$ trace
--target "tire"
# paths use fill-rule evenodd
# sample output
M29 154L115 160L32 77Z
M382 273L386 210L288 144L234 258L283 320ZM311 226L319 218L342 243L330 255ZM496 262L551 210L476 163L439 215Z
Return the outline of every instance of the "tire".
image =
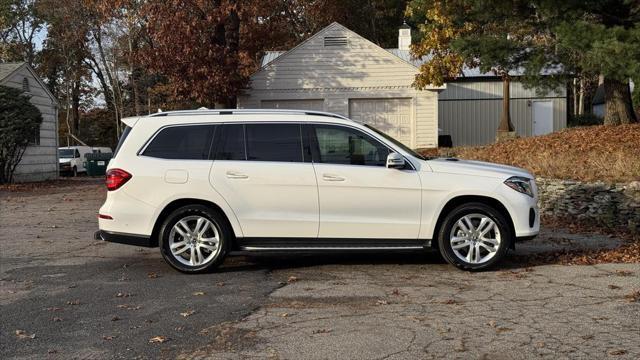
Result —
M438 233L438 241L439 249L444 259L449 263L461 269L468 270L484 270L490 268L503 259L507 252L513 237L508 221L503 214L492 207L482 203L473 202L459 206L447 214Z
M201 273L210 271L220 265L227 254L232 237L230 228L224 216L218 212L204 205L195 204L181 207L173 211L164 221L159 233L159 244L162 256L168 264L177 270L186 273ZM216 247L214 239L218 239Z
M72 175L73 177L77 177L78 175L77 167L75 165L72 170Z

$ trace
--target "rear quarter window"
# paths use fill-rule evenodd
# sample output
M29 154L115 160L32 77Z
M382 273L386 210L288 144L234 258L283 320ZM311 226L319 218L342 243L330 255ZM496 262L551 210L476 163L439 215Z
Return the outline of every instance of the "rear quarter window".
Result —
M211 143L216 125L185 125L168 127L160 130L143 151L142 155L151 157L167 159L178 159L201 160L208 159Z

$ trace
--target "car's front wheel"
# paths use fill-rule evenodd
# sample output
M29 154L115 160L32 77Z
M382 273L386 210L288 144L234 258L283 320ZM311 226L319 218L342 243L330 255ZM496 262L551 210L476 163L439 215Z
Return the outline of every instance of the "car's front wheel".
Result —
M171 266L180 271L190 273L198 273L207 271L216 267L224 260L230 239L230 230L224 218L217 212L208 207L201 205L187 205L177 209L168 216L164 222L160 232L160 247L163 257Z
M482 203L470 203L459 206L451 211L446 217L443 222L438 235L438 243L440 251L446 261L460 268L468 270L479 270L486 269L496 264L506 255L512 236L510 228L504 216L494 208Z

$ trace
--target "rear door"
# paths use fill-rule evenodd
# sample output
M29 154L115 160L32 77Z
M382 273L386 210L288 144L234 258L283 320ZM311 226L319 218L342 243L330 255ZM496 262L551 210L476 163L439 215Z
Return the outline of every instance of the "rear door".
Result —
M240 223L245 237L276 238L317 238L319 214L317 184L309 150L303 143L301 125L294 123L248 123L246 124L224 124L220 135L216 140L215 158L210 177L211 184L224 198L233 210Z

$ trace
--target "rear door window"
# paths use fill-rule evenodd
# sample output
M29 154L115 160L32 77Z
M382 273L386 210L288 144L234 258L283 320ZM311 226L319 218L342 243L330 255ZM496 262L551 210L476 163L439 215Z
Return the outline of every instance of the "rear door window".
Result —
M246 131L246 138L247 160L255 161L294 162L303 162L303 154L301 128L301 124L276 124L270 123L268 124L249 124L245 125Z
M152 140L141 155L152 157L170 159L204 160L208 159L211 143L216 125L185 125L183 126L173 126L162 129Z
M222 127L220 135L216 137L218 149L215 159L220 160L246 160L246 150L245 143L244 124L227 124Z

